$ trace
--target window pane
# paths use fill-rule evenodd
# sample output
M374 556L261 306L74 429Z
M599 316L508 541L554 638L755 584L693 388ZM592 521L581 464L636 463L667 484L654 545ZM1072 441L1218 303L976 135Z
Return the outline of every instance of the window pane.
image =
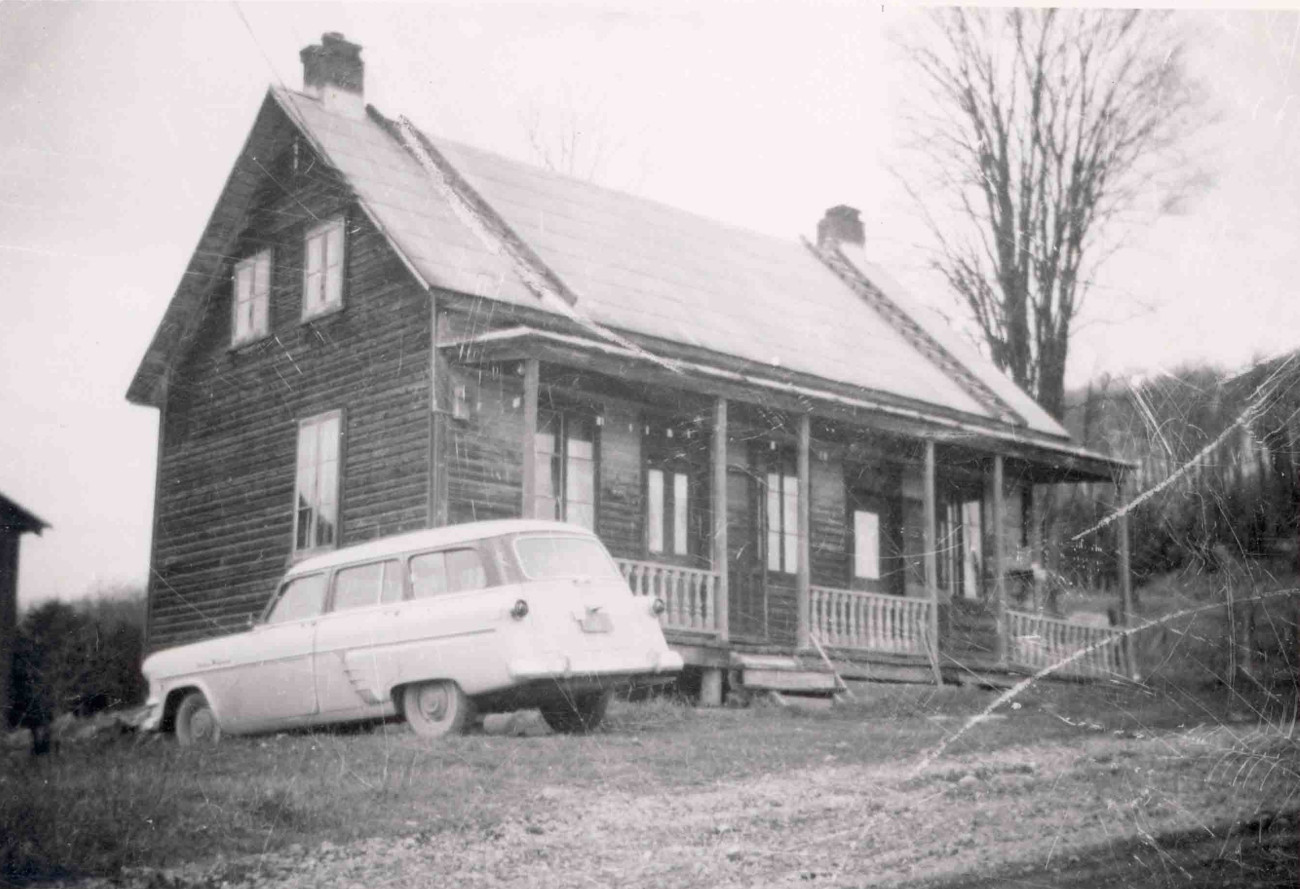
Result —
M557 520L561 518L559 511L560 502L556 499L552 497L539 496L534 501L535 505L532 517L542 519L553 519Z
M460 549L446 552L446 569L448 580L449 591L456 592L482 589L487 586L486 573L478 552L471 549Z
M647 472L647 501L648 505L647 526L647 540L648 550L653 553L659 553L663 551L664 539L664 497L663 474L661 470L652 469Z
M566 502L571 505L580 503L585 504L593 504L595 487L595 465L593 461L588 459L581 459L570 456L566 475L565 494Z
M685 556L688 552L688 508L689 504L688 477L685 473L674 473L674 504L673 515L674 553Z
M879 517L876 513L867 511L854 511L854 573L856 577L868 579L878 579L880 575L879 542Z
M322 612L326 585L326 576L322 573L294 579L283 590L267 621L270 625L305 619L317 616Z
M306 252L305 267L308 275L319 272L322 268L323 248L323 238L318 234L308 238L306 242Z
M342 569L335 576L334 610L338 611L378 604L383 571L383 562L373 564Z
M327 242L326 247L326 264L330 267L342 266L344 245L344 229L342 221L338 221L327 230L325 234Z
M341 265L329 269L325 276L324 305L333 306L341 305L342 271Z
M767 539L767 570L781 571L782 533L781 535L782 521L780 482L780 476L769 472L767 476L766 499L767 523L768 528Z
M384 563L384 567L381 598L381 602L386 604L401 601L403 594L403 588L401 566L399 560L391 560Z
M565 521L593 531L595 527L594 518L594 506L590 504L570 503L566 507Z
M621 574L601 543L593 538L572 536L519 537L515 542L515 548L522 570L528 578L535 580L571 577L608 577L621 578Z
M796 476L784 476L783 480L784 486L783 494L784 508L783 529L785 540L785 560L784 571L791 573L797 571L798 543L798 489Z
M269 293L270 263L270 251L264 251L256 257L254 267L254 280L253 293L258 296L264 296Z
M323 420L319 425L320 433L320 457L321 461L337 461L340 427L340 417L336 415Z
M295 549L309 549L314 535L313 524L314 512L303 496L299 493L296 523L297 529L295 543Z
M410 561L410 575L413 598L419 599L448 593L448 585L444 552L425 554L413 557Z
M265 294L256 298L252 303L252 309L250 323L252 333L259 335L264 335L269 332L268 319L268 299Z

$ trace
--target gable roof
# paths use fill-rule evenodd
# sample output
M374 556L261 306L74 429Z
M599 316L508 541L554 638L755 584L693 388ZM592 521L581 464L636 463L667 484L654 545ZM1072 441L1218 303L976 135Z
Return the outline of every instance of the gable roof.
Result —
M0 493L0 530L9 531L15 531L19 533L34 532L39 535L49 524L4 495Z
M392 123L373 110L363 119L331 113L315 98L273 86L248 142L259 145L269 108L278 109L352 188L361 206L421 284L563 315L575 310L545 296L503 242L518 243L530 263L593 325L631 335L675 342L770 369L773 374L797 373L1026 433L1028 438L1069 444L1068 433L996 368L918 305L881 270L853 256L845 268L830 266L804 243L764 235L514 161L477 148L417 134L455 182L450 185L418 159ZM240 213L222 209L225 194L127 396L131 401L153 402L169 356L178 347L186 304L194 312L199 289L211 289L213 271L193 268L201 253L220 256L218 243ZM243 154L226 189L242 179Z

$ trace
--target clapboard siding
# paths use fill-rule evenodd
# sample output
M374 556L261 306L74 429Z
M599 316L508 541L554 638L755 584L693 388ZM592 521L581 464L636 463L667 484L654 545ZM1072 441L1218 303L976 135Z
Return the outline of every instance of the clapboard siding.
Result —
M810 461L811 478L810 521L811 584L846 589L850 583L850 562L849 531L847 521L848 510L844 474L841 462L837 460L823 460L814 455Z
M305 418L336 409L343 413L339 543L348 544L426 526L429 521L429 380L430 300L336 181L316 173L302 182L276 167L296 187L292 196L273 186L265 188L191 335L168 384L159 482L157 544L151 591L151 649L222 633L260 611L291 557L298 423ZM343 310L307 323L301 321L303 234L308 226L343 212L348 224ZM269 313L270 337L231 351L231 271L234 260L270 246L273 264Z
M794 646L796 640L797 618L797 596L794 577L790 575L769 573L767 577L767 610L768 630L767 641L780 645Z
M597 533L615 556L634 559L646 559L644 531L642 432L641 418L635 409L624 405L607 405L603 411L604 420L599 434L600 448L598 465L600 492L598 500Z
M449 423L448 446L444 461L448 477L448 520L453 523L519 517L522 510L523 381L519 376L460 368L455 376L455 385L464 386L469 417Z

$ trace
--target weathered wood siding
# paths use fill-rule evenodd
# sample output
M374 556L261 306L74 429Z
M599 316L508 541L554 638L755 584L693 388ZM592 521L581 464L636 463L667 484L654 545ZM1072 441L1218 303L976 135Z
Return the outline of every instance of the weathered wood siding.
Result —
M811 584L818 586L848 588L851 581L852 560L850 540L851 530L848 523L848 508L843 465L838 459L820 459L814 446L810 461L811 483L811 500L810 507L811 529L810 549L811 557Z
M448 478L448 521L452 523L519 517L522 513L523 377L497 369L457 367L452 378L454 386L464 386L467 418L449 421L445 462Z
M903 547L905 566L905 595L910 598L927 598L930 594L925 585L925 547L924 466L910 464L904 467L901 480L901 488Z
M167 390L159 474L156 555L150 582L151 649L225 632L261 609L291 557L298 422L333 409L343 411L339 544L343 545L424 526L428 518L429 367L430 300L340 187L317 167L311 178L299 183L280 165L278 181L295 185L293 195L268 185L222 277L215 285ZM348 226L343 310L305 323L301 321L304 230L315 221L345 212ZM231 263L267 245L274 250L268 338L231 350Z
M599 430L597 534L615 556L634 559L647 559L644 534L645 512L643 497L642 422L639 412L632 406L608 404L603 408L603 424Z

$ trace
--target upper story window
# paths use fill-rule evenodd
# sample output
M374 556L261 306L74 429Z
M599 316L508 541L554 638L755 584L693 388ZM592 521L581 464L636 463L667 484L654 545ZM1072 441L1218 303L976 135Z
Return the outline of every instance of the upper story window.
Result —
M269 334L268 316L270 287L271 251L267 249L236 263L233 279L233 300L232 345L238 345L264 337Z
M341 412L335 411L302 421L299 427L296 494L294 550L299 553L335 547L338 541L338 518Z
M537 492L533 515L538 518L554 518L594 530L595 523L596 461L595 426L594 418L588 415L543 411L539 413L536 440L536 468Z
M339 217L325 222L308 230L305 237L303 304L302 318L306 320L342 307L345 242L344 219Z

